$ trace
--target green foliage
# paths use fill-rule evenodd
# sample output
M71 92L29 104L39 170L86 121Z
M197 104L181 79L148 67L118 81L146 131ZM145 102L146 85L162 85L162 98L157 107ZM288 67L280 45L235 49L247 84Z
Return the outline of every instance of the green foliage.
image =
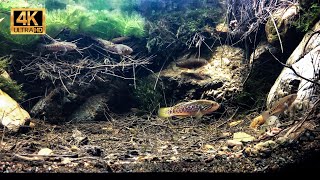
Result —
M144 30L145 21L139 14L135 13L128 14L124 13L119 10L105 10L108 8L102 4L107 3L111 3L111 1L86 1L97 5L97 7L101 7L101 10L88 9L78 5L67 5L65 9L58 9L47 11L46 16L46 24L47 34L53 37L63 29L66 28L70 29L74 34L83 33L102 38L108 39L121 36L126 36L143 37L145 33ZM39 36L37 35L10 35L10 9L20 7L43 7L40 2L32 4L33 3L21 3L25 0L14 0L7 3L0 3L0 18L5 18L0 24L0 37L9 42L22 45L30 44L38 40Z
M74 33L85 33L97 37L108 39L120 36L129 36L140 37L144 36L144 19L138 14L127 15L119 11L97 10L88 10L80 6L76 6L70 7L64 10L53 10L48 13L47 22L47 33L52 36L56 34L64 28L68 28Z
M113 38L119 36L126 36L143 37L145 33L144 30L144 25L145 23L143 18L138 14L134 14L128 15L116 10L114 11L109 11L103 10L101 11L92 11L88 18L83 18L80 27L80 31L99 37L108 39Z
M149 112L152 112L158 109L159 105L162 101L163 99L160 86L159 83L157 87L154 91L155 78L152 78L148 77L150 78L146 78L138 79L137 82L136 89L134 89L133 94L136 101L140 110L145 110Z
M0 72L1 74L3 70L8 67L9 62L10 64L9 58L4 57L0 57Z
M8 95L17 101L19 101L23 100L26 95L22 90L22 85L17 84L17 82L9 78L3 77L5 76L0 75L0 89L7 93ZM4 69L7 68L7 67L9 63L9 59L5 57L0 57L0 74L4 73Z
M316 4L318 3L313 3L309 8L302 8L302 14L297 21L294 22L293 25L296 26L297 29L302 32L305 32L309 31L313 27L316 22L320 20L320 5Z

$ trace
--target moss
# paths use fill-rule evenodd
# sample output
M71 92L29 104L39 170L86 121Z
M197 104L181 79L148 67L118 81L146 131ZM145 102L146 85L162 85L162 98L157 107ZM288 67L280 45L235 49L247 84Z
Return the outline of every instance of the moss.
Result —
M145 35L144 29L145 21L139 14L135 13L127 14L118 10L110 11L112 10L97 10L87 9L78 5L67 5L65 9L57 9L46 12L46 24L47 34L54 37L63 29L66 28L70 29L73 34L83 33L98 37L107 39L122 36L132 36L140 38ZM1 3L0 8L0 18L5 18L0 24L0 37L9 42L22 45L26 45L34 43L41 36L37 35L10 35L10 9L13 7L41 7L41 4L30 4L22 3L18 5L19 0L14 0L15 3Z
M5 76L0 76L0 89L7 93L8 95L17 101L19 101L23 100L26 95L22 90L22 85L17 84L17 82L9 78L3 77ZM5 68L7 68L7 67L10 62L8 58L4 57L0 57L0 71L1 75L3 73Z
M298 19L294 22L293 23L294 27L295 25L297 29L302 32L306 32L312 29L316 22L320 20L320 4L319 6L316 2L309 7L307 7L301 8L302 12L302 13Z
M84 33L89 34L93 36L108 39L113 38L119 36L129 36L140 37L144 36L144 19L140 15L136 14L128 15L119 11L97 10L88 10L84 8L79 6L69 7L64 10L55 10L48 13L47 24L47 31L49 35L54 36L64 28L68 28L74 33Z
M0 77L0 89L7 93L7 94L15 100L19 102L20 101L21 101L25 98L26 94L26 93L22 91L22 85L17 84L17 82L13 80L10 80L1 76Z
M148 77L150 78L146 78L138 79L136 83L136 89L134 89L133 94L136 102L137 102L139 110L144 110L149 112L153 112L158 109L158 108L161 102L162 104L163 99L161 87L161 84L158 84L157 88L154 90L155 78L154 78Z

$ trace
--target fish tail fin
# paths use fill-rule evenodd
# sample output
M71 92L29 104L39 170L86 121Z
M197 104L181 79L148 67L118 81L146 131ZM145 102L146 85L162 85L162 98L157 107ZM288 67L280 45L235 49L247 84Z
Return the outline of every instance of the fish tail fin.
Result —
M269 118L271 114L270 113L269 111L265 111L261 113L262 116L265 121Z
M172 107L166 107L164 108L160 108L158 111L158 116L161 118L167 118L172 116L173 115L169 113L171 108Z

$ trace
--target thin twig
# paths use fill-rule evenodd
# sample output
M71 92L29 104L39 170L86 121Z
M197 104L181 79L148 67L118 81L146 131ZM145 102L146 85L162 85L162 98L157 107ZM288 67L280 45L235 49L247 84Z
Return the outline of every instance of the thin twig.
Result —
M292 70L296 76L297 76L307 81L317 85L320 86L320 83L317 82L304 77L297 73L295 69L293 67L283 63L269 50L269 53L283 66Z

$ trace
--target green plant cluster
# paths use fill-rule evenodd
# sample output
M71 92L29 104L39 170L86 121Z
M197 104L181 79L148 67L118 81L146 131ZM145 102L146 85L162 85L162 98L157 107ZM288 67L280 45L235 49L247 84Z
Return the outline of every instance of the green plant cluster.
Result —
M22 85L17 84L17 82L9 78L3 77L5 76L0 75L0 89L7 93L8 95L17 101L19 101L23 100L26 95L22 90ZM4 71L7 67L9 63L10 63L8 58L6 57L0 57L0 74L4 73Z
M301 15L293 24L298 30L302 32L306 32L312 29L316 22L320 20L320 5L317 3L315 3L310 6L311 7L305 8L300 8L302 9L302 13Z
M145 22L143 17L137 13L130 13L132 14L125 13L119 10L108 10L104 9L100 10L88 9L82 6L76 5L66 5L66 9L55 9L46 12L46 24L47 34L53 37L59 33L63 29L70 29L74 34L83 33L97 37L108 39L121 36L143 37L145 33L144 28ZM13 7L41 7L41 4L21 4L21 6L17 6L20 0L13 0L12 3L1 3L0 10L0 18L4 17L5 18L0 24L0 38L17 44L24 45L33 43L40 37L36 35L10 35L10 9ZM101 1L102 3L107 1Z
M133 92L133 95L138 105L138 107L140 110L144 110L149 112L153 112L158 109L158 108L160 104L163 100L163 97L161 92L161 88L158 83L158 85L157 87L154 91L154 85L156 80L157 79L148 77L146 78L137 79L136 84L137 82L136 87Z

